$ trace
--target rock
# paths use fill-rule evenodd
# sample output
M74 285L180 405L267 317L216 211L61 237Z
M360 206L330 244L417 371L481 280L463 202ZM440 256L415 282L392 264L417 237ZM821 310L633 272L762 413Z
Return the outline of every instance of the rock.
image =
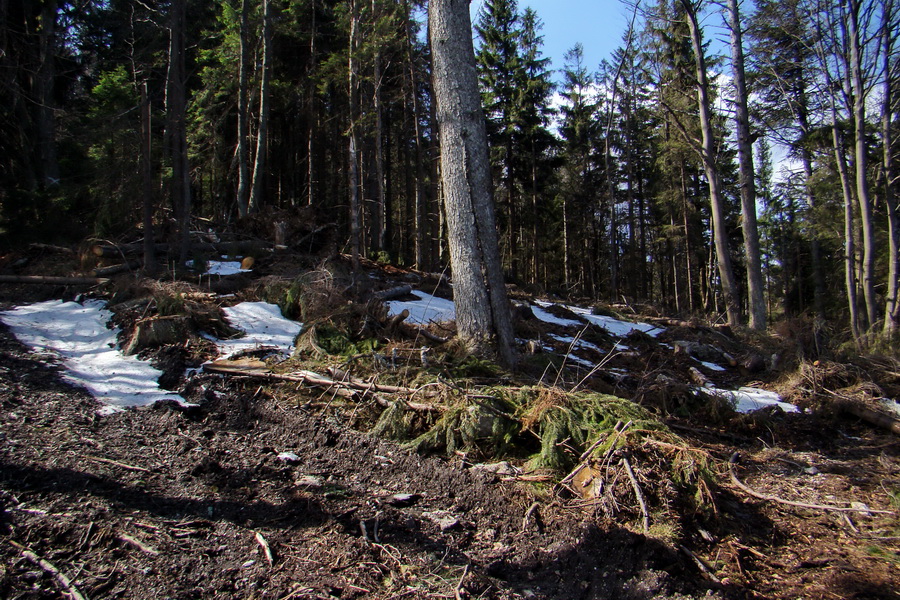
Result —
M392 506L399 508L411 506L417 502L423 497L419 494L411 493L398 493L386 499L386 502Z
M448 531L460 526L460 521L458 517L446 511L436 511L432 512L426 512L422 513L422 516L434 523L439 527L442 532Z
M320 477L312 475L303 475L294 481L294 485L298 487L315 488L320 488L324 485L324 480Z
M294 464L299 463L301 459L296 453L290 452L281 452L275 457L284 462L290 464Z
M751 354L742 362L742 366L750 373L758 373L764 371L766 368L766 361L760 354Z
M514 468L507 460L495 463L482 463L476 464L471 467L472 470L493 473L502 476L515 476L519 474L521 470Z

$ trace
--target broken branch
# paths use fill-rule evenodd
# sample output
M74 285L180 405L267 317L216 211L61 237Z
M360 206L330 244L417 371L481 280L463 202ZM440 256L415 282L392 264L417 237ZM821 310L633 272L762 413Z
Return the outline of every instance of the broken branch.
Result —
M630 463L626 457L623 457L620 462L625 468L632 485L636 498L640 506L643 517L643 529L645 534L649 533L650 518L646 502L643 494Z
M764 500L797 507L823 511L844 512L890 514L894 513L891 511L879 510L867 508L844 507L840 507L828 505L822 505L786 500L773 495L764 494L753 489L740 481L735 472L734 466L739 458L739 453L734 453L729 460L729 471L732 483L749 495Z
M10 543L21 551L22 556L42 569L56 579L56 580L74 600L88 600L77 588L72 581L53 564L39 557L33 552L18 543L10 541Z

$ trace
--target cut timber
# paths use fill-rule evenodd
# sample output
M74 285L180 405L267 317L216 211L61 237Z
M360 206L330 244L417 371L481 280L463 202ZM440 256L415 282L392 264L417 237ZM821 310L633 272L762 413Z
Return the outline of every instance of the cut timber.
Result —
M407 295L412 292L412 288L409 284L400 286L374 293L374 297L383 301L399 298Z
M839 404L842 410L853 415L870 424L890 431L896 435L900 435L900 420L879 411L874 410L855 402L846 401Z
M235 255L239 254L264 253L273 251L272 245L258 240L219 242L214 243L206 242L195 242L191 244L192 251ZM140 254L144 252L143 242L138 242L118 245L104 244L95 244L91 250L96 257L119 258ZM155 253L160 254L169 252L170 248L168 244L158 243L153 246Z
M22 276L0 275L0 283L42 284L51 285L99 285L109 282L108 278L81 277L43 276Z
M106 277L122 273L134 271L142 267L141 261L131 261L126 263L104 267L99 267L93 270L93 274L97 277Z
M152 317L139 321L129 342L123 350L124 354L129 355L135 354L144 348L184 342L188 337L190 330L187 317L182 315Z

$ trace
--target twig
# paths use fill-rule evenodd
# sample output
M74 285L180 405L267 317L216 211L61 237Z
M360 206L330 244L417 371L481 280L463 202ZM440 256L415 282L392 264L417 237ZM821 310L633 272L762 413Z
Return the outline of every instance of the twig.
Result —
M843 507L806 503L787 500L772 495L764 494L753 489L740 481L735 472L734 465L739 460L739 453L734 453L729 460L729 471L732 482L743 491L749 495L760 499L797 507L818 510L840 512L871 513L886 514L894 514L893 511L880 510L867 508Z
M708 576L714 583L721 583L720 579L715 574L710 566L698 556L685 546L680 544L678 546L680 550L686 554L693 560L700 570Z
M154 472L145 468L131 465L114 460L100 457L88 456L84 456L84 458L90 461L114 465L132 471L149 473L151 474Z
M71 580L55 566L51 563L39 557L33 552L21 545L11 540L11 544L20 550L23 557L35 564L54 577L57 581L74 600L87 600L87 598L79 591Z
M260 532L255 532L255 538L258 543L261 547L264 553L266 559L271 567L274 563L274 557L272 551L268 542Z
M133 537L126 534L120 534L116 537L120 540L129 544L150 555L156 556L160 553L155 549L145 544Z
M540 532L541 527L539 515L537 514L537 510L539 507L539 502L533 502L531 506L527 510L524 516L522 526L522 532L526 531L529 522L532 518L532 516L535 516L535 522Z
M457 585L455 590L455 594L456 600L463 600L464 580L468 574L470 566L471 565L467 564L464 569L464 571Z
M625 468L632 485L636 497L641 509L643 517L643 529L645 534L649 533L650 517L644 496L628 459L624 456L620 462Z

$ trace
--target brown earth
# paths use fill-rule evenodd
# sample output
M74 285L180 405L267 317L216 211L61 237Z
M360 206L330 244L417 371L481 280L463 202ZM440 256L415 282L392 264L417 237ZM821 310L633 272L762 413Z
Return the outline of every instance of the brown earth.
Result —
M596 503L558 493L545 478L503 477L474 468L466 455L421 457L351 427L369 407L335 410L321 392L291 384L261 385L259 381L202 373L180 384L189 409L168 403L99 417L95 399L64 382L49 356L29 353L0 325L0 598L172 598L547 598L900 598L900 444L895 436L827 411L787 414L777 411L723 419L715 427L696 414L666 419L688 447L709 457L717 473L710 510L693 512L671 505L669 513L683 512L654 538L641 533L639 512L633 498L614 520ZM687 382L659 378L692 362L659 350L653 340L637 337L616 364L634 373L627 382L614 378L596 383L656 408L676 396L661 387L687 387ZM891 513L843 513L796 507L750 497L730 480L728 462L736 451L744 457L734 470L743 482L762 493L807 503L847 506L850 501ZM638 479L646 488L659 479L650 465L636 465ZM56 291L31 288L18 292L18 301L54 296ZM726 383L737 386L762 375L734 372Z

